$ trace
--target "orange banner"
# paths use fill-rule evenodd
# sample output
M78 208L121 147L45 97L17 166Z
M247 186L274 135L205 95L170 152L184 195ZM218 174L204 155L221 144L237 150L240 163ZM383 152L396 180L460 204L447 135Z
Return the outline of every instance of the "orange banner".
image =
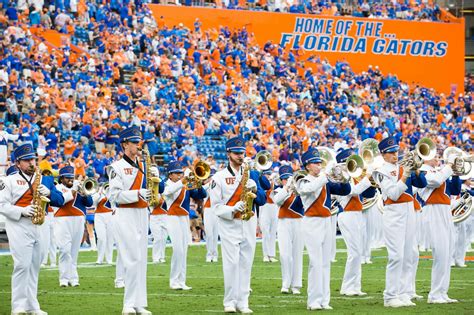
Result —
M457 93L464 93L464 19L459 19L459 23L421 22L398 20L384 20L314 15L263 12L187 7L164 6L151 4L150 7L157 22L162 15L166 26L173 26L182 23L191 29L197 17L201 20L203 29L227 26L232 29L246 26L249 31L254 33L260 46L270 40L283 46L288 49L300 47L304 49L307 57L314 55L326 58L333 64L339 60L347 60L355 72L367 71L369 65L378 66L384 74L396 74L398 78L410 84L414 83L435 89L439 92L449 93L453 91Z

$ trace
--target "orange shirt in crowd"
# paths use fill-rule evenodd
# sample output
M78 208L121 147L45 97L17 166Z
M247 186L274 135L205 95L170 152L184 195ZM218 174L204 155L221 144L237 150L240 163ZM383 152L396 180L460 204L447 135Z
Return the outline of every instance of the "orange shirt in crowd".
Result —
M76 175L80 175L84 176L86 175L85 170L86 164L84 160L84 159L78 157L78 158L75 159L74 162L75 171Z

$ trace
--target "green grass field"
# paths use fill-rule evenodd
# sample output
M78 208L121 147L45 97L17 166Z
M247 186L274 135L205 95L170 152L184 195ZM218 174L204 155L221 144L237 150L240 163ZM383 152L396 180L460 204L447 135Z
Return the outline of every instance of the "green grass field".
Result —
M424 301L416 301L417 307L397 309L388 309L383 307L382 293L385 281L386 250L373 251L373 265L363 265L363 290L369 294L364 297L341 297L339 293L346 257L346 252L337 252L337 262L332 264L331 281L331 303L334 311L323 311L338 314L414 313L447 314L474 314L474 264L470 263L467 268L452 268L449 296L460 300L459 304L430 305L425 302L430 287L431 260L420 259L417 277L417 293L424 296ZM223 313L223 275L221 263L205 263L205 246L191 246L188 253L188 284L194 288L190 291L173 291L168 287L171 248L167 248L167 263L158 265L149 263L148 268L148 309L157 314L198 314ZM40 274L39 299L42 309L51 314L120 314L122 309L123 289L114 289L115 266L95 266L97 252L81 252L79 271L81 286L76 288L60 288L58 282L58 269L42 269ZM308 257L304 256L304 287L300 296L280 294L281 276L279 263L262 263L261 244L258 242L252 275L252 293L250 299L250 307L258 314L297 314L310 313L306 309L306 285ZM10 314L10 282L13 262L10 256L0 256L0 314ZM338 240L338 249L344 248L343 240ZM427 252L421 255L431 255Z

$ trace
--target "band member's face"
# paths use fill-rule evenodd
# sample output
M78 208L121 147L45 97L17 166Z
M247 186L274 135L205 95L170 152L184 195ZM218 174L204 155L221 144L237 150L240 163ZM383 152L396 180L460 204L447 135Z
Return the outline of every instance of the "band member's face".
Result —
M27 175L31 176L34 174L36 166L36 159L32 159L22 160L24 159L17 161L17 166L19 169L21 171Z
M74 178L70 178L62 177L61 181L63 185L64 185L68 188L72 188L74 180Z
M244 155L243 151L242 153L233 152L229 152L228 155L229 159L231 163L237 165L237 166L241 166L243 164L245 155Z
M171 181L176 182L180 180L184 177L184 173L173 173L169 174L169 177Z
M398 151L396 152L388 153L384 153L383 156L384 160L389 163L394 164L396 164L398 161Z
M425 163L430 166L434 168L438 166L439 164L439 162L437 158L435 158L433 159L425 162Z
M128 156L136 156L138 153L139 143L130 142L126 142L122 144L124 151L124 153Z
M281 179L281 182L282 186L285 186L288 180L286 179Z
M313 176L318 176L320 173L322 168L321 163L309 163L306 167L310 175L311 174Z

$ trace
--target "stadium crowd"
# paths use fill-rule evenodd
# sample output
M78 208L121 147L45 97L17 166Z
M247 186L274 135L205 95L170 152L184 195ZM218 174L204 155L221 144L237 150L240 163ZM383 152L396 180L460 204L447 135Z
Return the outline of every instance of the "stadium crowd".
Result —
M114 160L121 151L118 141L118 134L122 128L131 125L140 125L152 156L164 152L166 160L183 159L186 165L202 155L199 144L203 135L226 136L240 133L247 141L247 154L251 156L261 149L270 150L277 165L284 161L298 167L301 152L314 145L325 145L336 149L351 146L368 137L380 139L392 134L401 141L402 150L412 147L422 136L436 137L440 150L450 144L468 151L472 150L472 127L473 77L466 76L464 95L453 92L449 95L439 94L432 89L400 81L395 74L383 74L375 64L362 73L354 73L345 61L331 65L327 60L316 57L305 59L301 50L284 51L272 41L260 47L253 36L244 29L232 30L226 27L204 31L198 18L191 30L182 25L169 27L164 17L155 22L148 8L140 3L84 1L56 2L56 11L51 11L39 1L32 3L29 14L20 1L14 11L12 5L2 11L2 31L0 71L0 87L3 92L0 101L1 128L19 137L16 142L32 142L41 158L55 170L69 163L75 165L77 174L105 178L104 168ZM71 35L71 42L51 49L40 40L41 30L50 28ZM33 35L28 26L38 26ZM72 49L73 44L80 48L80 53ZM162 143L172 143L163 149Z

